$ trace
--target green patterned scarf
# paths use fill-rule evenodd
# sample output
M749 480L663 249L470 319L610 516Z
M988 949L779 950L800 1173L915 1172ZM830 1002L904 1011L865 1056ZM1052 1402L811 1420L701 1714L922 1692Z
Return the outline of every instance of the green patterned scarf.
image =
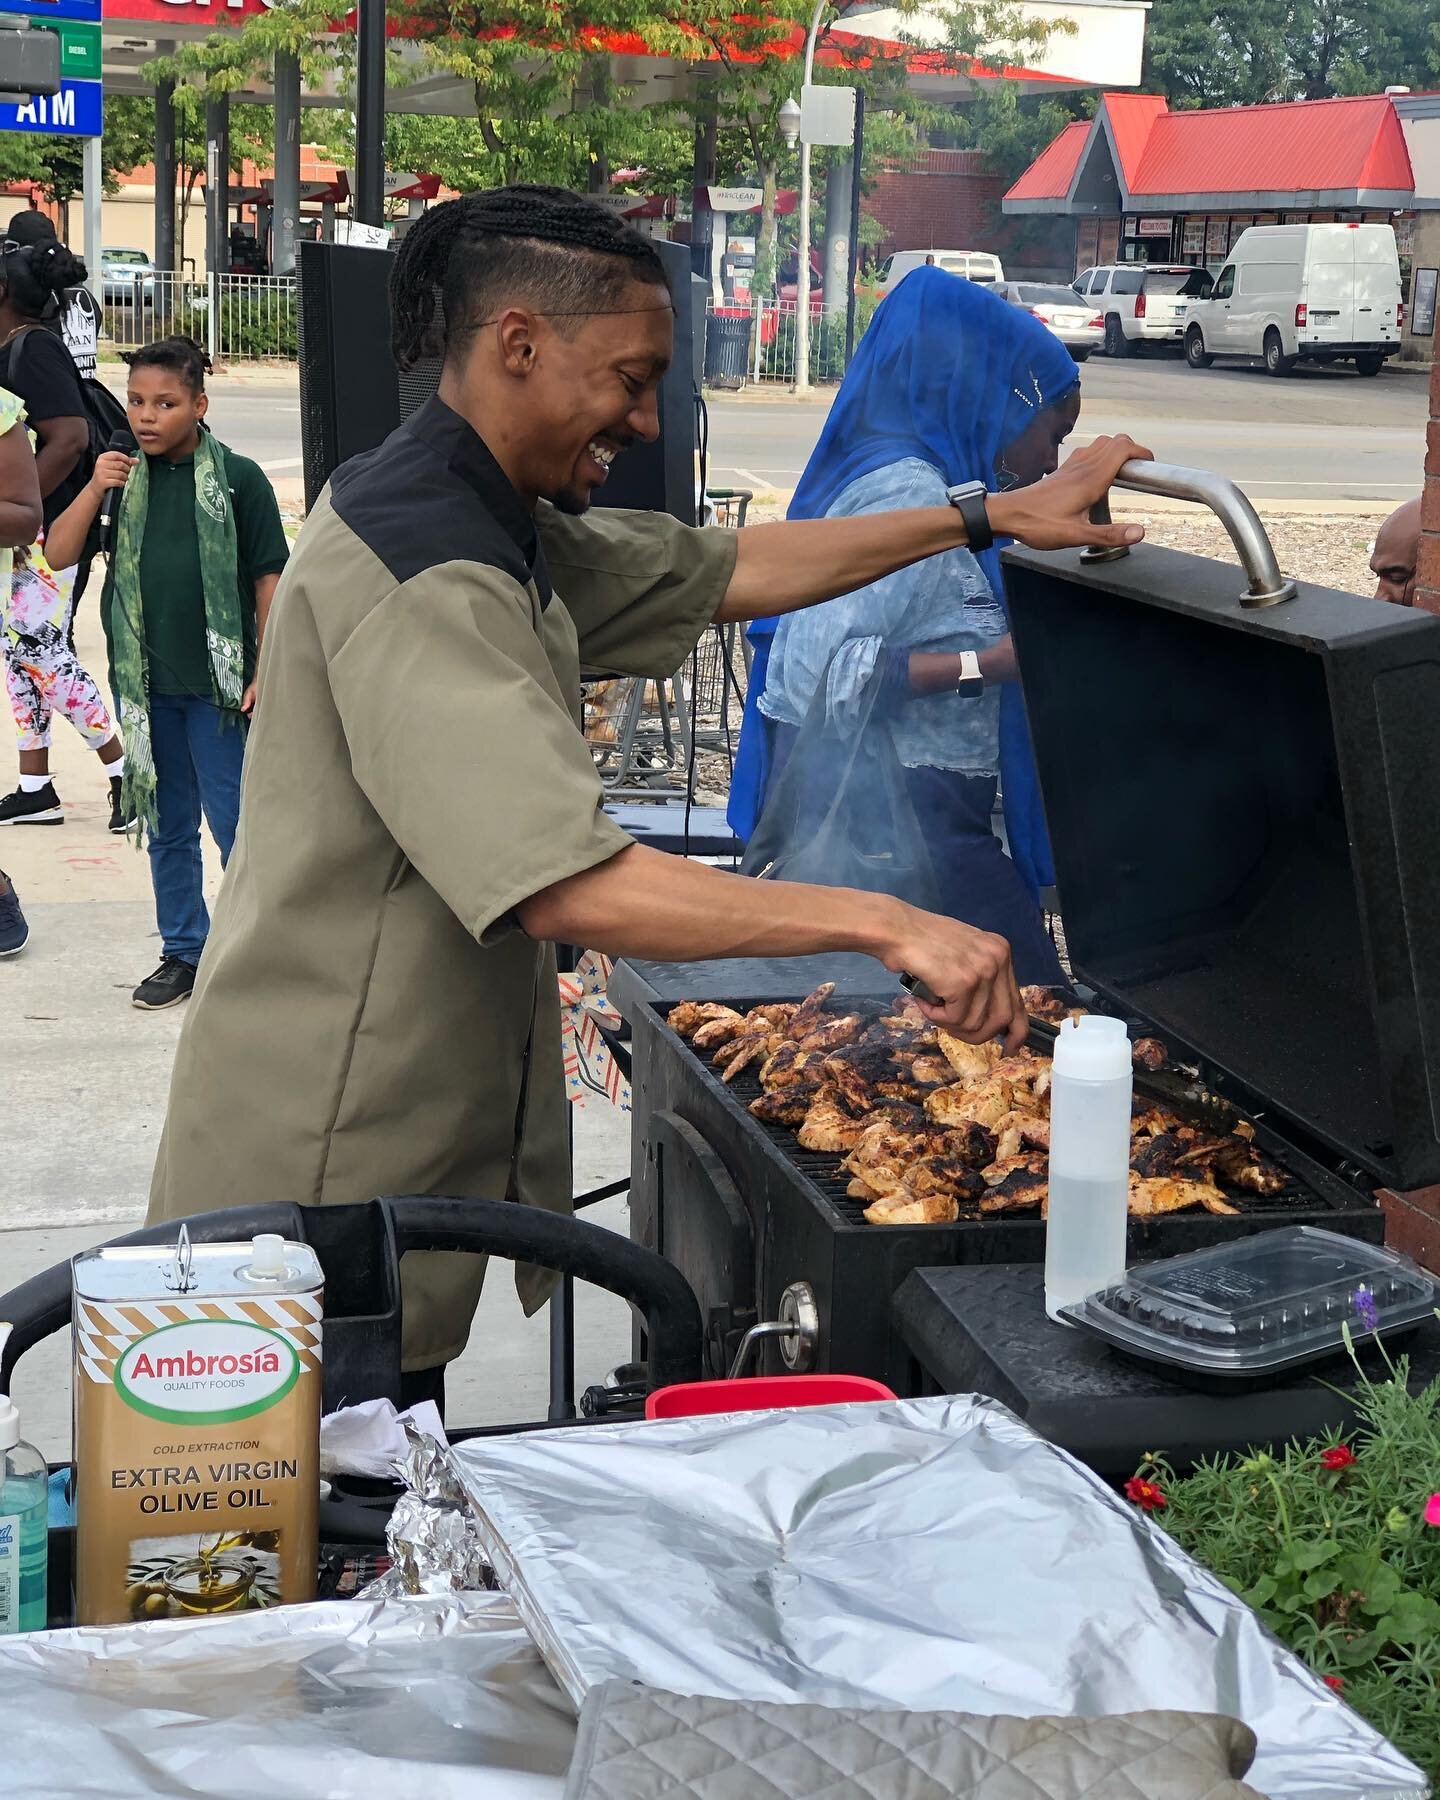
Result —
M126 762L121 806L136 823L136 839L156 829L156 780L148 707L149 678L145 648L140 630L124 628L127 619L139 627L142 616L140 566L148 510L149 474L147 458L141 454L127 481L112 555L114 668ZM201 567L213 698L224 723L239 723L244 674L242 622L239 599L237 534L223 454L212 434L202 428L194 458L195 515Z

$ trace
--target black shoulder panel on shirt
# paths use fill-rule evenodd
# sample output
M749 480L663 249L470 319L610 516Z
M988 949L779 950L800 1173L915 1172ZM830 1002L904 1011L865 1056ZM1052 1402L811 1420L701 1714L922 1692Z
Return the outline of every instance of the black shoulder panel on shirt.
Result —
M535 581L543 605L550 600L550 585L533 520L477 436L437 401L431 401L374 450L345 462L331 478L330 497L333 510L382 562L397 582L405 582L435 566L464 560L501 569L523 587Z

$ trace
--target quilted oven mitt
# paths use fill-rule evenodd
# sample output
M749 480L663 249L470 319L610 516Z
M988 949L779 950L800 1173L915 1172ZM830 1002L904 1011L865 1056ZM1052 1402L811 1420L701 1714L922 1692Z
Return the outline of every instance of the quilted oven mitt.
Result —
M596 1686L585 1699L564 1800L956 1800L1255 1800L1262 1796L1240 1779L1251 1765L1257 1741L1249 1728L1231 1718L1187 1712L1151 1711L1092 1719L984 1717L955 1712L909 1712L682 1696L617 1680Z

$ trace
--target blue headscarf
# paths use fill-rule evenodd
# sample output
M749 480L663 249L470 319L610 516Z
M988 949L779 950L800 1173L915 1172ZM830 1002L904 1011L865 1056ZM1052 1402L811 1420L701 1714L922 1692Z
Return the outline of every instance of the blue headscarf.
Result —
M791 519L823 517L842 492L859 477L906 458L920 458L940 470L950 485L979 479L994 491L1004 484L997 470L1003 452L1039 413L1078 387L1077 369L1069 353L1039 319L971 281L928 266L913 271L880 306L856 353L787 512ZM1013 682L1001 690L1000 761L1010 853L1033 892L1054 880L1021 692ZM768 745L758 708L777 619L763 619L748 626L753 658L727 816L736 835L748 841L762 808L768 773ZM1004 598L998 547L978 556L994 595Z

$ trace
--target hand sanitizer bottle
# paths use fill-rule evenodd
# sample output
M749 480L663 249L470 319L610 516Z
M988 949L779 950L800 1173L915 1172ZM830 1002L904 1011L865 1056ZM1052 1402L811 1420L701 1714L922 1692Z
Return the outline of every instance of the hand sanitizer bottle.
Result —
M1053 1054L1048 1205L1044 1278L1046 1313L1059 1320L1059 1308L1082 1301L1087 1295L1123 1281L1126 1265L1132 1077L1131 1048L1123 1021L1101 1015L1088 1015L1062 1022Z
M0 1635L44 1629L47 1623L48 1491L48 1467L39 1450L20 1439L18 1411L10 1397L0 1394ZM0 1331L8 1335L8 1327L0 1327Z

